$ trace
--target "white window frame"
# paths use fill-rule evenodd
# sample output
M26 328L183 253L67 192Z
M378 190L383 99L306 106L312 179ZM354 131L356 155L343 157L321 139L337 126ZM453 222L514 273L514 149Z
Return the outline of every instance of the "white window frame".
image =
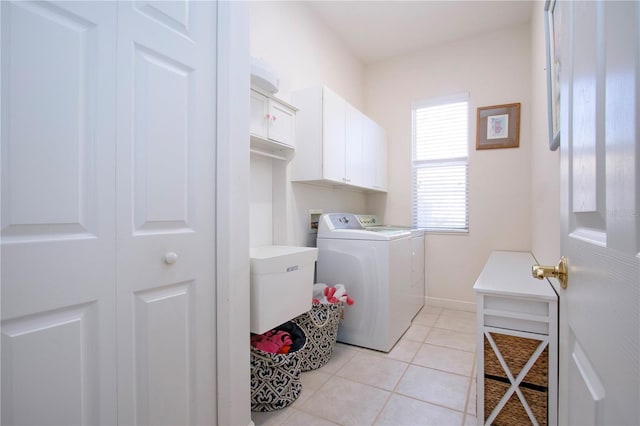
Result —
M460 228L446 227L427 227L425 232L432 233L461 234L469 234L469 178L469 123L470 119L469 110L469 92L445 97L431 99L412 103L412 198L412 222L414 227L419 227L418 216L418 206L417 169L433 167L452 166L464 164L466 166L465 173L465 226ZM416 128L416 110L424 108L454 103L467 102L467 112L466 117L467 121L466 140L466 156L450 157L445 159L431 160L416 160L417 133Z

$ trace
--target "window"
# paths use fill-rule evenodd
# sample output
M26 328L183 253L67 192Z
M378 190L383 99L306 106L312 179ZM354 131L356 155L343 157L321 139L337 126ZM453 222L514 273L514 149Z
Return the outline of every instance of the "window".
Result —
M468 94L450 98L417 103L412 106L413 126L413 159L412 163L413 175L413 199L412 208L413 226L437 232L468 232L469 225L468 212Z

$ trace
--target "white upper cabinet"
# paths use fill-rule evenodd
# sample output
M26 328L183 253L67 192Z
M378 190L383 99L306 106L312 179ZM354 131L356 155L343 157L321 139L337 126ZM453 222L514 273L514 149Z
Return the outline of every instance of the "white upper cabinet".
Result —
M362 187L370 187L372 182L368 180L365 174L365 169L370 168L371 164L365 164L363 153L365 141L364 127L365 121L369 119L361 112L349 104L346 104L346 124L345 157L345 175L346 183L350 185Z
M301 180L325 179L346 184L345 169L346 154L345 150L346 138L346 103L334 93L326 89L323 91L310 93L308 98L304 99L305 106L310 108L304 108L302 121L298 123L299 141L301 150L300 161L294 164L294 170L300 170L299 174L294 172L294 181L298 175ZM313 111L310 107L312 103L314 107ZM295 93L293 99L297 99Z
M291 156L295 147L295 108L277 99L266 96L256 91L251 90L251 109L250 124L251 144L253 149L261 152L265 152L283 156L287 158Z
M365 144L363 147L363 153L367 163L374 165L365 170L368 182L372 182L373 189L383 191L387 191L387 139L385 130L375 122L365 117L366 119L363 127L365 136L364 138Z
M336 183L371 190L386 191L386 143L384 130L374 122L326 87L314 87L292 93L292 101L300 108L296 117L297 155L292 164L292 180L331 184Z

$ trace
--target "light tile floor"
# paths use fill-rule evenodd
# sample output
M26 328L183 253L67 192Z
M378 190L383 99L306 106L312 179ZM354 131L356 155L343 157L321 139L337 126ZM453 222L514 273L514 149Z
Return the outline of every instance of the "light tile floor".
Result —
M303 389L298 399L290 406L284 409L267 413L252 412L252 419L256 425L359 425L416 425L476 425L475 378L475 334L476 317L474 313L425 306L414 319L411 326L389 354L339 343L335 347L331 361L319 370L302 373Z

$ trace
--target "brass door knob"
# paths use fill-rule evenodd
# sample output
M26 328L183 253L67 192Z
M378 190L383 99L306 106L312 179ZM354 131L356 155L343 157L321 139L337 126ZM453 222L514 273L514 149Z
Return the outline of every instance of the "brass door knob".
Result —
M548 266L536 265L538 264L532 266L532 276L537 279L541 280L546 277L553 277L558 279L562 288L565 289L567 288L568 277L568 273L567 260L563 255L559 263L555 266Z

